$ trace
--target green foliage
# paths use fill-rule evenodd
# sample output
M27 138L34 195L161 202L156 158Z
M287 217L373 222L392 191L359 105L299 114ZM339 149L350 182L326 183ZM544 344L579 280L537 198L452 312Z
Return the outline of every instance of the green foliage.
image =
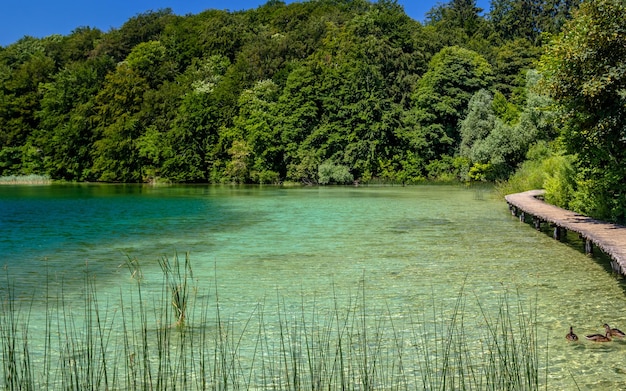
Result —
M9 176L16 175L20 174L21 170L21 158L22 152L20 147L3 147L0 151L0 172L2 172L4 176Z
M508 125L515 125L519 117L519 109L513 104L509 102L506 98L500 91L496 91L493 98L492 107L495 115L505 123Z
M226 165L225 175L227 180L234 183L245 183L249 180L250 173L251 157L250 159L251 149L248 143L242 140L234 140L229 150L230 160Z
M283 150L276 142L280 135L275 125L275 117L278 94L278 88L272 80L263 80L256 83L253 88L243 91L239 98L239 115L233 119L233 126L229 131L229 136L235 139L233 143L243 140L247 144L249 151L249 157L247 158L250 162L245 179L258 183L277 182L283 156Z
M317 183L325 161L349 170L333 177L325 172L321 181L417 183L426 179L467 180L471 167L489 166L474 178L502 178L520 163L530 142L556 137L551 117L542 115L538 98L526 85L524 73L534 66L542 41L514 34L508 39L503 26L482 15L474 0L455 0L434 8L425 26L409 18L397 1L321 1L286 3L274 0L253 10L236 12L209 10L196 15L175 16L169 8L139 14L106 33L92 28L78 28L67 36L55 35L41 39L25 38L0 50L0 175L36 173L66 180L129 182L149 181L235 183ZM481 124L469 99L482 89L493 93L489 124ZM540 9L552 9L553 2L543 2ZM569 13L569 1L559 12Z
M218 54L205 59L195 61L180 78L184 84L185 92L174 113L170 127L164 136L166 148L163 152L164 156L161 172L161 176L177 182L207 182L212 178L217 180L221 179L221 175L211 175L223 169L221 160L226 153L220 140L219 130L224 120L221 116L223 111L219 107L231 105L230 96L224 93L224 75L231 63L228 59Z
M468 113L461 123L460 127L461 141L459 154L475 162L486 162L489 156L482 156L479 150L476 146L489 135L495 125L496 117L494 110L494 103L492 95L486 90L482 89L474 94L470 100L468 106Z
M94 141L94 134L90 118L93 113L95 103L94 98L103 84L105 75L113 66L109 58L97 58L82 62L77 62L70 65L55 75L52 81L40 84L39 92L42 96L41 101L41 110L36 113L39 123L38 129L33 135L34 143L42 150L44 171L54 178L70 180L92 180L89 170L92 165L91 152L90 148Z
M468 115L461 123L460 128L462 140L459 155L467 158L474 164L489 164L489 170L480 173L489 173L486 180L499 180L506 179L526 157L526 153L531 145L541 140L549 141L556 137L555 123L556 113L550 106L553 102L547 96L537 93L535 89L538 77L536 71L529 71L527 85L527 99L518 120L513 122L513 118L518 118L517 109L506 100L502 94L496 93L494 98L487 91L481 90L472 97L468 106ZM508 121L502 120L506 117Z
M626 120L626 43L626 4L618 0L599 0L581 4L579 12L550 46L542 61L541 70L545 77L545 86L558 105L563 125L562 140L569 153L577 153L579 192L577 210L586 211L596 217L625 222L626 216L624 212L626 195L623 183L626 152L625 124Z
M553 99L546 95L545 91L539 88L539 84L541 81L541 76L536 70L531 70L527 72L526 85L526 91L527 99L519 118L519 122L516 126L527 134L527 140L533 140L533 139L549 141L555 139L559 135L558 126L558 118L559 112L555 108Z
M569 204L572 209L587 215L593 216L611 221L620 222L626 221L626 196L626 186L623 179L626 178L626 170L612 170L608 172L601 170L596 167L578 167L576 178L575 194Z
M558 33L566 21L570 18L573 11L583 1L579 0L570 0L566 1L558 0L492 0L491 5L490 18L499 34L505 39L525 38L531 41L537 41L542 33Z
M468 37L472 36L487 22L478 15L484 10L476 6L476 0L452 0L444 4L440 3L430 10L427 16L430 22L436 24L438 28L451 31L457 30Z
M94 50L94 54L98 56L110 56L117 62L124 60L137 44L150 41L158 40L165 28L174 18L170 8L156 11L150 11L136 15L124 23L120 29L114 29L105 35L98 43Z
M55 62L46 52L46 41L25 37L12 46L3 51L0 61L0 70L2 74L0 78L0 142L0 148L7 147L19 147L27 143L30 136L37 127L36 113L40 107L40 103L38 91L39 84L47 82L57 70Z
M445 155L439 159L433 160L425 167L428 172L428 179L441 182L452 182L467 179L465 173L468 164L468 160L461 157L453 157Z
M143 180L142 162L139 158L137 141L143 131L139 115L143 98L143 94L147 89L147 82L124 63L117 66L116 72L107 75L104 85L96 97L98 128L98 138L93 145L93 173L99 181L109 181L138 182Z
M79 27L74 30L58 44L58 50L61 63L69 64L76 62L83 62L93 58L92 53L98 42L104 34L100 30L88 27Z
M499 192L503 195L537 189L546 189L545 200L563 208L572 208L575 204L574 198L577 190L576 175L574 168L575 156L566 154L559 143L548 143L544 141L540 141L530 147L527 155L528 159L523 163L507 181L499 184Z
M503 94L505 98L517 105L523 104L528 71L535 68L540 56L542 52L541 48L532 44L528 39L518 38L511 41L506 41L501 45L495 48L494 61L494 69L495 77L494 86L495 90Z
M460 127L462 136L460 155L467 158L472 164L470 171L470 179L490 180L506 178L515 164L521 160L514 155L525 152L525 141L520 136L520 132L516 129L497 118L494 111L495 101L487 91L481 90L470 100L468 116L462 122Z
M476 162L471 166L469 170L468 175L469 180L474 181L478 181L480 182L485 181L489 178L492 177L492 173L493 169L492 165L488 163L480 163Z
M130 53L126 58L125 62L128 66L132 70L148 82L152 88L156 87L165 80L172 74L172 70L166 58L166 48L158 41L150 41L140 43L134 47Z
M575 170L573 165L574 157L571 155L555 155L545 161L543 165L546 172L546 177L544 181L543 187L546 191L545 200L550 203L565 208L571 208L571 202L574 196L576 187L575 178Z
M429 160L444 154L452 155L461 141L458 126L460 120L464 118L468 103L473 94L481 89L489 86L492 78L492 67L484 58L477 53L463 48L453 46L444 48L431 59L428 70L419 81L413 99L415 103L415 109L414 114L423 144L421 148L420 154Z
M331 161L326 161L319 166L318 171L318 183L322 185L333 184L349 184L353 182L354 178L350 172L349 167L341 165L336 164Z

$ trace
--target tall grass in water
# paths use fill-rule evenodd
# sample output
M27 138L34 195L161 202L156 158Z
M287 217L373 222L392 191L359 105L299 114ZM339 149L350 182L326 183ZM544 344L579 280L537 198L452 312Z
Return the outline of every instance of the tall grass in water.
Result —
M171 294L171 302L176 315L176 326L184 328L187 311L188 302L190 297L189 282L194 278L188 253L182 266L177 255L172 262L166 257L162 258L159 263L165 279L165 283Z
M539 390L542 384L539 365L539 348L537 336L536 308L531 305L525 307L523 302L518 298L512 301L507 293L500 297L495 314L487 311L477 299L481 316L477 318L474 311L471 317L476 323L468 327L466 310L467 298L461 291L447 321L443 321L433 302L432 322L423 321L422 325L430 325L429 329L414 329L413 340L422 360L418 360L419 378L424 390Z
M226 313L217 291L200 292L187 256L184 261L161 259L162 279L156 284L148 282L136 260L128 259L130 292L111 297L99 295L94 276L87 271L82 291L77 295L62 288L59 294L46 293L43 302L15 297L8 278L0 316L0 344L2 353L1 386L8 390L51 389L78 390L379 390L538 390L545 382L540 377L536 314L533 305L507 295L502 296L494 312L478 305L480 316L467 316L469 297L461 290L452 308L446 308L434 300L412 317L393 313L384 303L369 303L365 282L356 296L344 300L331 291L334 304L329 307L305 302L304 295L299 306L278 295L274 305L262 299L244 320ZM35 323L30 316L42 305L45 321Z
M0 321L0 337L2 340L2 379L4 388L10 390L34 390L35 386L32 381L33 375L33 368L29 350L28 337L29 309L27 302L24 307L16 305L15 301L11 299L14 293L14 286L7 280L6 293L7 299L2 301Z

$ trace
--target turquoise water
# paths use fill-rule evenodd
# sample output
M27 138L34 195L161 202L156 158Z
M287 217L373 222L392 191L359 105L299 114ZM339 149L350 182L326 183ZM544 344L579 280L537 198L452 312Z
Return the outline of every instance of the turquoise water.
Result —
M29 298L51 282L62 286L68 298L83 287L85 267L96 276L97 291L104 297L117 297L129 287L129 272L123 265L129 257L140 261L147 285L160 283L158 258L189 255L198 289L218 293L223 316L243 324L259 306L272 307L279 297L287 313L314 306L320 312L361 295L372 312L383 311L399 323L417 324L434 304L444 320L453 310L462 289L466 296L467 326L478 339L484 331L476 301L488 311L497 311L506 292L536 306L540 346L548 348L540 353L542 362L548 361L548 389L616 390L626 388L626 373L622 365L626 340L600 345L585 341L570 344L563 338L572 324L579 335L600 332L605 321L615 327L626 328L626 297L622 281L612 274L605 258L584 256L575 238L569 238L570 245L558 242L511 217L503 200L497 199L489 189L470 189L458 186L285 188L263 187L87 185L55 185L51 186L0 186L0 256L19 298ZM31 322L40 321L35 310Z

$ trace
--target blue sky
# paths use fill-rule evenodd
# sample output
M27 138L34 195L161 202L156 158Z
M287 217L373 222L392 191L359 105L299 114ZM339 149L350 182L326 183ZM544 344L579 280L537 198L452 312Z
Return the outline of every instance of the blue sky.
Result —
M111 0L107 1L85 0L5 0L0 7L0 46L6 46L27 35L39 38L54 34L67 35L77 27L83 26L96 27L106 32L113 28L118 28L131 17L149 10L156 10L169 7L177 15L195 14L207 9L224 9L235 11L255 8L267 2L267 0L156 0ZM438 3L447 3L447 1L429 0L398 0L408 15L414 19L422 21L426 12ZM478 6L488 11L490 2L486 0L477 0Z

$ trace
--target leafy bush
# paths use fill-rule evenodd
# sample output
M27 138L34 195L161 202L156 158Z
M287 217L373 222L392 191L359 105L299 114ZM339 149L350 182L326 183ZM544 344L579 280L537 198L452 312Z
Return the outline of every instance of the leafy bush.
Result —
M564 208L568 208L575 191L575 171L573 165L573 155L559 155L548 158L543 164L546 174L543 187L546 191L545 200L550 203Z
M327 161L318 166L318 183L322 185L331 184L348 184L353 182L354 180L353 176L350 172L348 167L343 165L337 165L331 161Z
M469 164L469 159L460 156L454 157L444 155L439 159L431 161L426 167L428 174L428 179L441 182L451 182L461 180L466 180Z
M592 217L615 222L622 223L626 222L626 211L624 207L626 204L626 186L623 182L623 176L616 173L599 173L601 170L590 168L582 168L577 174L576 191L569 204L571 209Z
M576 187L575 180L575 172L573 164L575 158L571 155L565 155L557 144L549 144L545 142L538 142L531 147L527 155L527 159L506 182L499 183L498 190L502 195L516 193L536 189L546 189L545 198L547 202L566 208L571 207L570 203Z

